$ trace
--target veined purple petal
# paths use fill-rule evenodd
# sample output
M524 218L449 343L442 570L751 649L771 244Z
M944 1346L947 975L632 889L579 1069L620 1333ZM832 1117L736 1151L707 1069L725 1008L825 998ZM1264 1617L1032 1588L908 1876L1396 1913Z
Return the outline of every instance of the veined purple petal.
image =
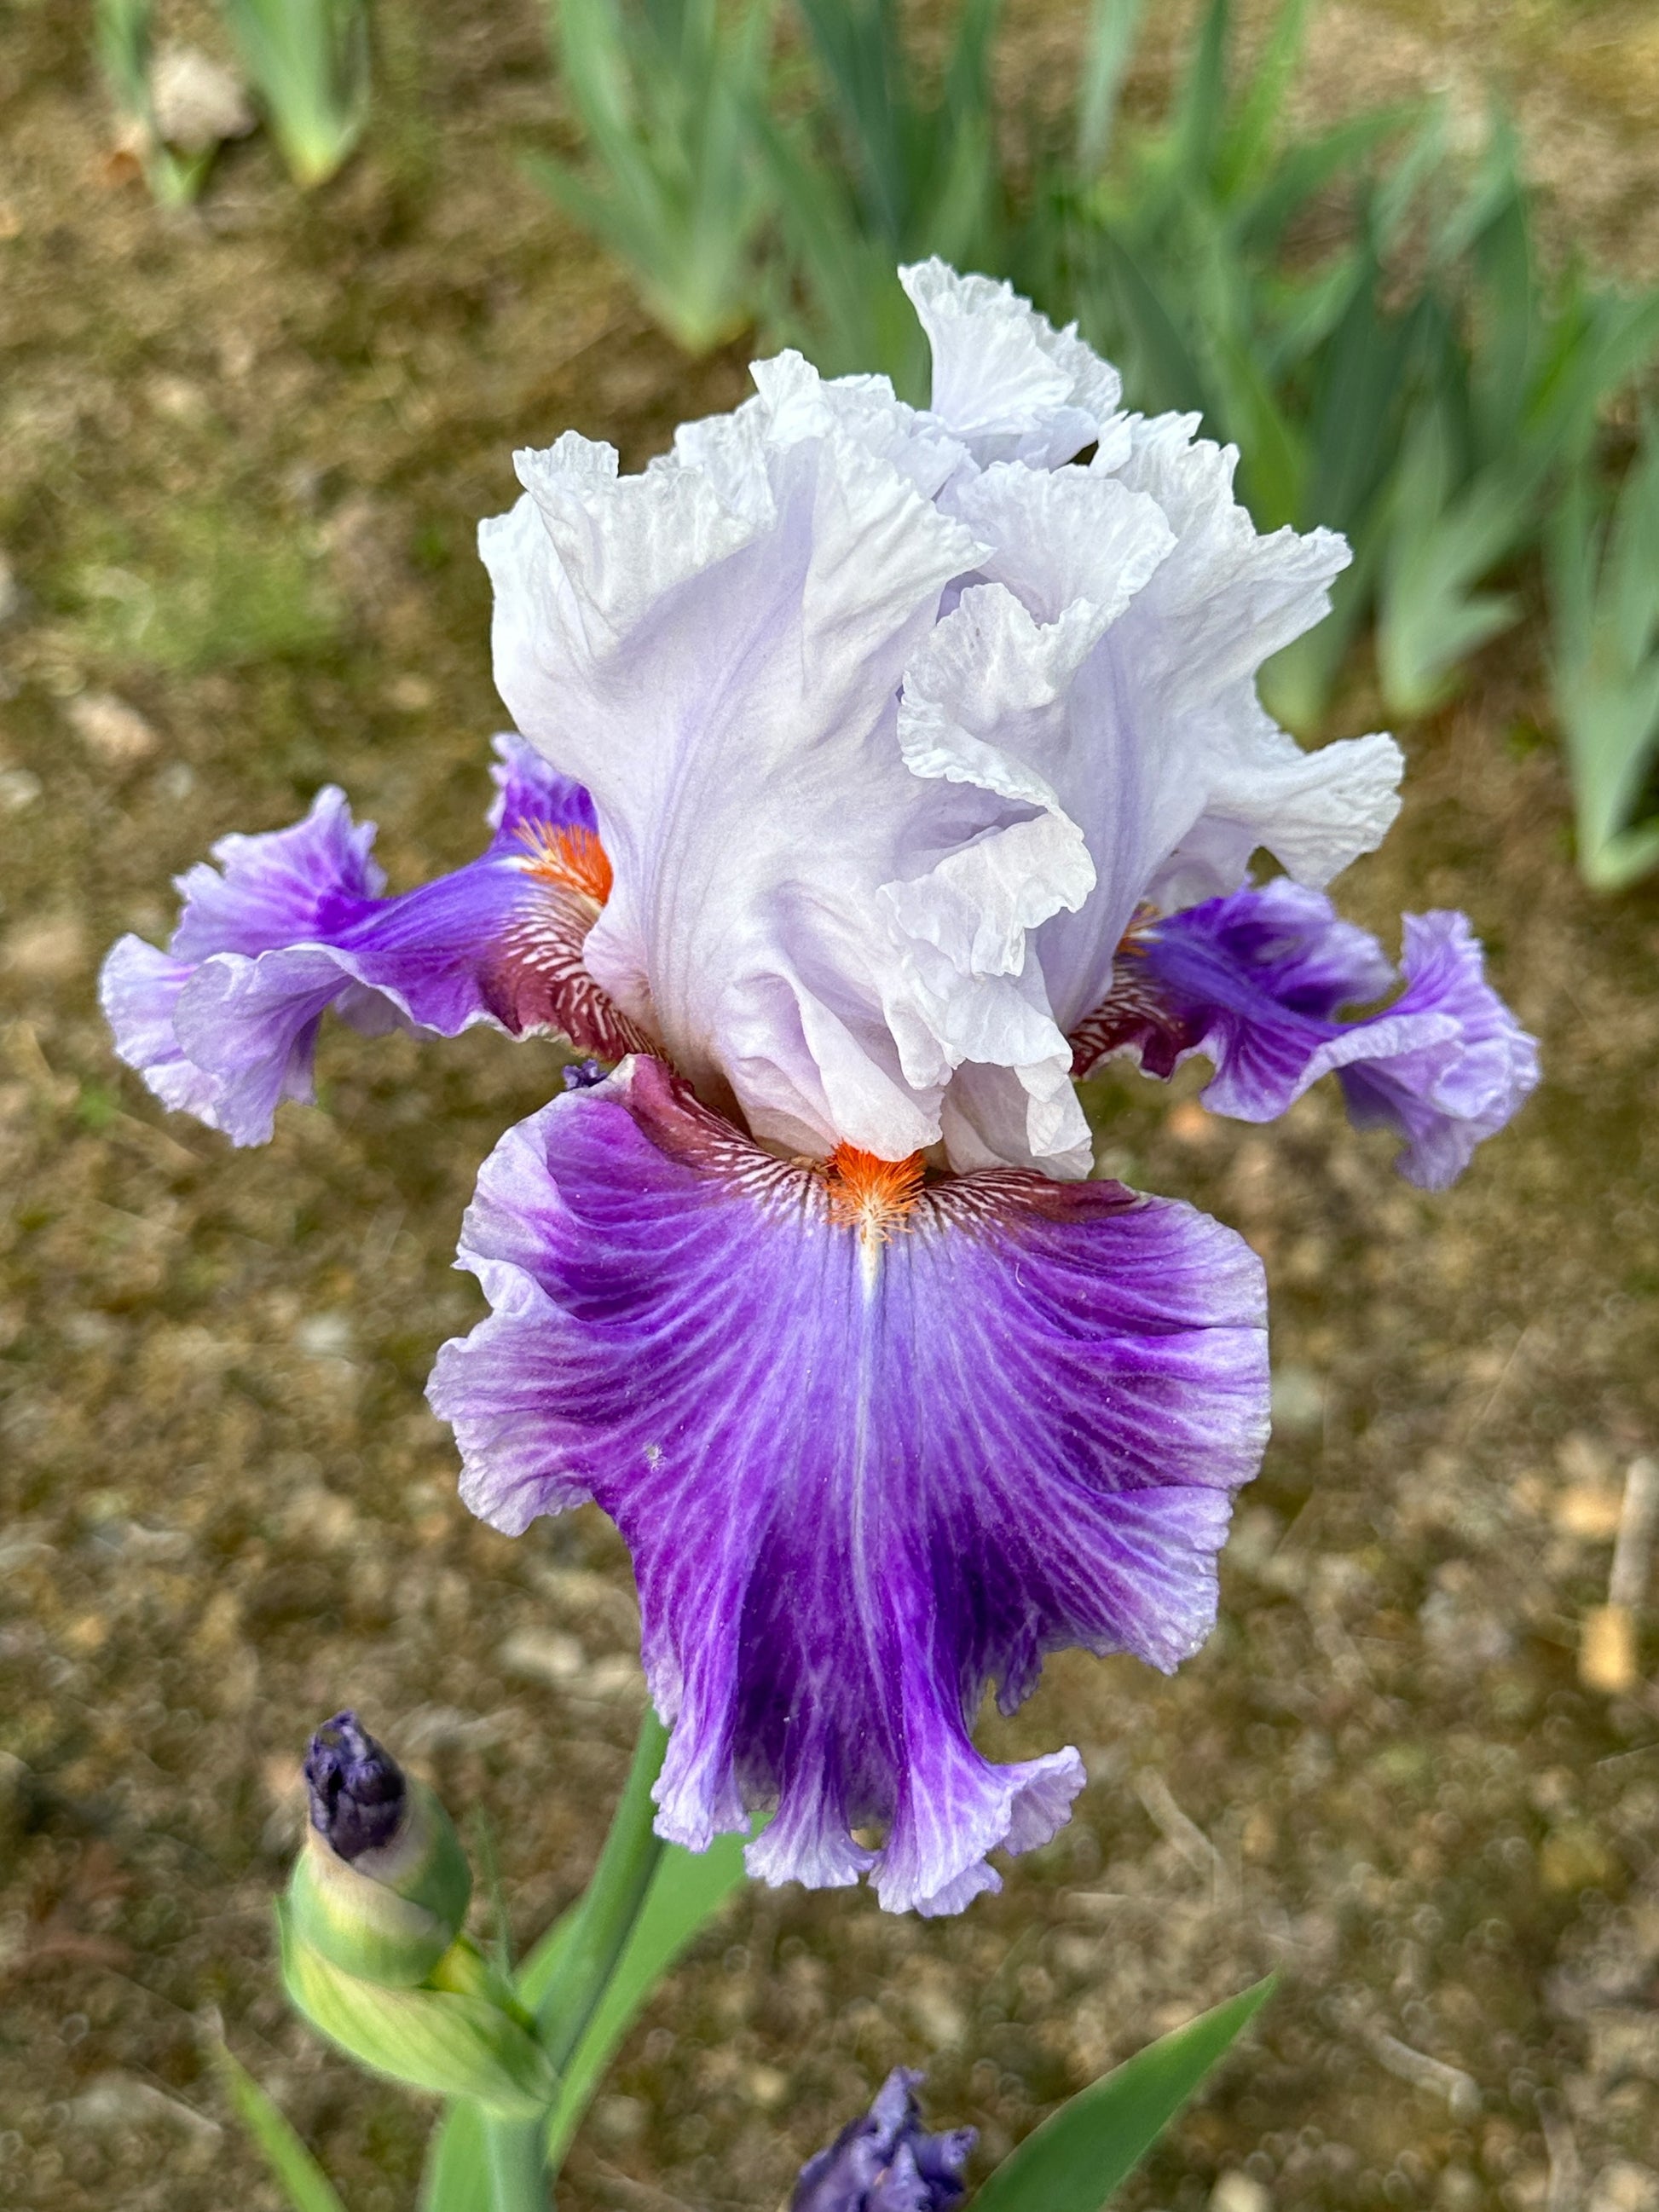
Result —
M1408 1179L1427 1189L1444 1188L1462 1173L1478 1144L1505 1126L1539 1081L1538 1047L1484 979L1481 948L1462 914L1442 911L1404 918L1402 966L1407 988L1377 1023L1423 1021L1422 1036L1385 1054L1342 1055L1339 1043L1330 1048L1352 1119L1360 1127L1382 1125L1399 1131L1407 1140L1397 1164ZM1429 1018L1450 1025L1451 1035L1432 1039L1425 1033Z
M976 2141L976 2130L968 2127L934 2136L924 2131L915 2093L925 2076L909 2069L894 2069L867 2112L848 2124L831 2144L801 2168L788 2212L951 2212L966 2194L962 2172Z
M838 1886L872 1869L887 1907L953 1911L998 1881L984 1855L1045 1841L1085 1779L1074 1750L1000 1767L975 1750L970 1723L990 1680L1009 1711L1033 1688L1045 1653L1071 1644L1174 1667L1209 1631L1231 1490L1255 1474L1266 1435L1263 1287L1259 1263L1239 1237L1187 1207L1100 1182L1060 1184L1029 1171L996 1170L924 1183L921 1164L838 1155L826 1168L776 1159L696 1103L659 1060L636 1057L598 1087L571 1091L507 1134L483 1168L460 1249L495 1311L440 1353L429 1396L459 1435L467 1502L507 1531L592 1497L614 1518L634 1553L652 1695L675 1731L659 1789L659 1831L696 1849L773 1802L777 1816L748 1855L761 1879ZM854 1832L870 1821L887 1824L879 1850Z
M1074 1073L1083 1076L1115 1052L1134 1054L1146 1072L1165 1079L1188 1054L1203 1052L1216 1067L1202 1101L1214 1111L1249 1121L1275 1119L1324 1073L1337 1073L1356 1123L1391 1127L1407 1140L1397 1164L1407 1178L1427 1188L1444 1188L1466 1166L1477 1144L1511 1118L1538 1081L1537 1048L1486 980L1480 946L1464 916L1447 911L1404 918L1403 991L1382 1011L1342 1019L1342 1009L1376 997L1398 979L1374 938L1339 917L1324 895L1279 878L1136 927L1124 941L1109 998L1073 1033Z
M226 837L213 848L218 868L200 864L179 880L185 904L168 951L124 937L106 958L100 991L120 1054L167 1103L190 1111L242 1144L265 1140L281 1099L309 1099L317 1025L327 1007L371 1035L404 1024L450 1036L482 1019L518 1034L545 1029L612 1060L645 1042L596 986L583 962L583 945L609 886L588 795L515 738L498 738L490 844L478 860L416 890L389 899L369 855L375 828L354 823L343 793L325 787L304 821L283 832Z

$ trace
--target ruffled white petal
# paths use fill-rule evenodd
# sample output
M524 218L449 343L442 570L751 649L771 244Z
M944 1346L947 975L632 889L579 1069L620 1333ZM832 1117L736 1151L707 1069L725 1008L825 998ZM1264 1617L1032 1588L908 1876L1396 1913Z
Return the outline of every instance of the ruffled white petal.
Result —
M981 574L1009 587L1040 621L1052 623L1079 601L1093 607L1100 630L1115 623L1176 549L1179 540L1158 500L1109 473L1073 469L1042 472L1014 464L996 464L971 481L951 487L949 506L990 549L981 562Z
M867 453L896 467L924 497L932 501L969 459L964 447L933 415L916 410L897 398L888 377L857 374L826 381L799 352L787 349L778 356L752 364L751 370L773 444L788 444L836 430Z
M981 573L1005 580L1044 619L1080 594L1116 611L1078 669L1034 763L1046 773L1064 812L1082 829L1098 874L1098 889L1080 911L1056 913L1036 939L1049 1001L1060 1027L1069 1030L1107 994L1114 951L1137 906L1149 896L1167 906L1237 887L1255 848L1266 846L1299 879L1321 884L1382 836L1393 814L1400 757L1389 738L1360 739L1307 755L1263 713L1255 693L1261 663L1323 615L1330 580L1349 557L1344 542L1327 532L1260 534L1231 492L1236 453L1194 437L1196 417L1130 418L1126 448L1110 466L1105 449L1085 471L995 467L948 490L948 503L992 546Z
M1328 610L1328 586L1352 558L1345 538L1324 529L1300 535L1288 526L1262 536L1232 490L1237 450L1194 436L1199 417L1172 416L1131 419L1129 454L1109 472L1119 482L1156 500L1176 538L1145 610L1156 674L1172 705L1206 700L1239 680L1252 681L1265 659L1315 625ZM1091 470L1108 474L1098 455Z
M1069 460L1098 438L1119 407L1121 388L1118 374L1077 336L1075 324L1059 331L1007 284L978 275L961 276L936 258L901 269L898 275L929 339L933 357L932 410L981 463L1013 459L1047 469Z
M945 803L905 766L896 739L897 696L906 662L932 629L945 583L972 567L982 548L917 488L957 464L937 430L892 400L887 455L848 435L812 374L785 367L754 411L685 439L685 452L629 480L567 441L521 470L533 494L482 540L495 582L497 679L526 737L591 791L617 880L585 952L593 975L712 1097L733 1093L757 1134L817 1153L843 1141L897 1158L938 1138L937 1090L951 1072L936 1053L933 1085L910 1080L884 1010L920 998L877 897L881 884L914 874L983 827L984 799ZM853 411L880 412L866 389Z
M1170 908L1235 889L1261 846L1300 881L1319 886L1382 837L1396 807L1397 749L1376 736L1305 753L1262 712L1255 693L1260 665L1322 617L1347 548L1329 532L1259 534L1231 490L1236 454L1195 436L1196 418L1121 416L1117 377L1071 330L1058 331L1005 285L928 262L901 272L934 349L932 408L908 408L878 376L824 380L796 353L756 365L757 395L731 414L682 426L671 454L622 479L612 451L568 434L546 454L518 457L527 497L481 535L495 586L497 682L531 742L592 793L616 885L584 953L599 985L702 1089L775 1145L820 1154L843 1142L893 1158L944 1139L956 1164L1020 1164L1062 1177L1087 1171L1087 1132L1070 1085L1065 1036L1109 991L1115 948L1141 901Z
M1357 857L1378 847L1399 811L1403 757L1394 738L1380 732L1334 742L1307 753L1261 710L1251 694L1236 702L1237 748L1231 762L1218 766L1207 791L1205 811L1146 887L1147 899L1166 913L1236 890L1247 878L1251 855L1258 848L1269 851L1295 881L1322 890Z
M1027 1125L1008 1158L1086 1173L1087 1127L1069 1083L1070 1048L1048 1006L1040 969L1028 957L1028 934L1054 914L1081 908L1095 885L1095 870L1081 831L1034 762L1058 749L1068 684L1104 624L1098 609L1077 600L1054 623L1041 625L1003 584L970 586L909 664L897 735L905 760L917 776L969 786L1002 800L1001 816L971 842L945 854L925 876L886 884L881 895L906 947L904 1002L888 1008L908 1070L942 1085L965 1061L1014 1069L1029 1102Z

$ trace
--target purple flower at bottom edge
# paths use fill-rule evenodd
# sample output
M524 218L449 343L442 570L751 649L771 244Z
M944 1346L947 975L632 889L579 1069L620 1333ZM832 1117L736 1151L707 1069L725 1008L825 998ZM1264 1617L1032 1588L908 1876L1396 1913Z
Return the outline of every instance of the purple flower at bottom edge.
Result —
M611 1060L646 1042L592 980L581 957L586 937L609 894L610 870L586 792L550 769L520 738L498 737L490 842L476 860L406 893L388 898L371 854L374 825L355 823L343 792L325 786L302 821L276 832L225 837L212 850L219 867L199 864L178 880L185 899L179 925L166 951L129 934L111 950L99 981L118 1053L167 1106L190 1112L241 1145L266 1141L283 1099L309 1100L318 1024L328 1007L368 1035L405 1025L450 1036L483 1020L516 1035L546 1030Z
M896 2068L888 2077L869 2110L844 2127L833 2142L803 2166L790 2203L790 2212L950 2212L966 2195L962 2170L976 2142L976 2131L969 2127L933 2136L923 2131L915 2092L924 2078L921 2073Z

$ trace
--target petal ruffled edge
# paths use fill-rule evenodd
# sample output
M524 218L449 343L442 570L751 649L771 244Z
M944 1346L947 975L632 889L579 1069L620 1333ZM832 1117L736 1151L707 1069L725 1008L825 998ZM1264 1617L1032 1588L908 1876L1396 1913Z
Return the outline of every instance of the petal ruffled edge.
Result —
M401 896L382 897L384 877L370 859L375 825L356 823L343 793L326 786L301 822L278 831L223 837L211 848L217 867L201 863L178 879L184 908L167 952L129 935L110 951L99 987L118 1052L167 1106L187 1111L241 1146L268 1141L279 1103L310 1101L317 1026L328 1007L370 1036L405 1025L448 1036L484 1021L518 1035L543 1030L614 1060L648 1042L599 990L583 963L584 941L603 897L605 866L586 792L550 769L516 734L496 737L490 845L481 859Z
M1074 1074L1084 1078L1115 1053L1133 1056L1146 1073L1164 1079L1194 1053L1209 1058L1216 1072L1200 1097L1211 1111L1255 1122L1277 1118L1326 1073L1338 1073L1355 1124L1390 1127L1407 1141L1396 1164L1403 1176L1429 1189L1444 1188L1464 1170L1479 1143L1507 1124L1539 1080L1537 1048L1486 979L1482 950L1465 915L1444 911L1404 917L1403 991L1388 1006L1365 1015L1342 1012L1376 997L1396 978L1376 939L1340 917L1324 895L1282 878L1139 924L1124 942L1108 1000L1073 1032Z
M1207 1632L1231 1489L1254 1474L1267 1433L1261 1263L1231 1231L1172 1203L1007 1170L891 1193L891 1167L871 1164L889 1198L849 1212L835 1174L778 1161L696 1103L659 1062L638 1060L512 1131L483 1170L459 1261L479 1276L495 1310L470 1338L443 1347L429 1395L462 1445L468 1503L510 1531L591 1495L617 1520L635 1557L648 1681L675 1733L658 1791L661 1832L696 1850L768 1800L782 1800L750 1863L763 1878L838 1885L869 1870L890 1908L952 1911L997 1881L983 1854L999 1844L1026 1849L1052 1832L1084 1778L1074 1751L995 1768L972 1747L968 1721L989 1677L1009 1710L1033 1687L1044 1652L1071 1643L1176 1665ZM852 1833L870 1817L890 1823L878 1850Z
M898 276L927 337L933 357L931 411L981 460L1018 459L1047 469L1067 461L1095 441L1118 410L1122 388L1118 374L1079 337L1075 322L1059 331L1006 282L975 274L962 275L936 257L900 268Z

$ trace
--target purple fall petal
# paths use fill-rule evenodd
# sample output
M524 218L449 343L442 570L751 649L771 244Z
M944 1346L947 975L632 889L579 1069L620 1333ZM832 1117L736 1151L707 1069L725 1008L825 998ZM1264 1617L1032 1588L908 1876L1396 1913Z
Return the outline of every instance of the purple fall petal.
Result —
M831 2144L801 2168L788 2212L951 2212L966 2194L962 2172L976 2141L976 2130L968 2127L937 2136L923 2132L915 2091L925 2079L920 2073L896 2068L889 2076L868 2111L848 2124Z
M354 824L343 793L326 787L304 822L281 832L224 838L213 849L218 869L201 864L179 880L185 908L167 953L129 935L106 958L100 991L120 1053L166 1103L190 1111L242 1144L264 1141L283 1098L309 1099L317 1026L328 1006L368 1034L405 1024L449 1036L484 1019L517 1034L547 1029L613 1059L644 1042L593 983L581 958L585 937L603 902L609 876L586 793L514 738L498 738L491 842L477 860L400 897L381 897L383 877L369 859L374 826Z
M1407 1140L1396 1164L1409 1181L1431 1191L1445 1188L1462 1172L1478 1144L1505 1126L1539 1081L1538 1047L1485 981L1480 946L1462 914L1443 911L1403 918L1405 991L1377 1021L1422 1022L1421 1036L1389 1053L1334 1058L1352 1119L1361 1127L1381 1125L1397 1130ZM1445 1025L1448 1034L1429 1036L1430 1021Z
M1408 1179L1429 1189L1446 1187L1466 1166L1477 1144L1511 1118L1538 1081L1537 1048L1486 981L1480 946L1462 915L1443 912L1404 918L1404 990L1375 1013L1340 1019L1341 1009L1376 997L1397 980L1376 939L1339 917L1324 895L1281 878L1138 926L1123 943L1109 998L1073 1033L1074 1073L1083 1076L1115 1052L1134 1054L1146 1073L1166 1078L1187 1054L1201 1051L1216 1067L1202 1100L1212 1111L1256 1122L1278 1117L1323 1074L1338 1073L1355 1122L1390 1127L1407 1140L1396 1164Z
M837 1886L872 1869L889 1908L952 1911L997 1881L985 1853L1030 1848L1053 1834L1085 1777L1073 1750L998 1767L976 1753L969 1729L989 1680L1009 1711L1033 1688L1045 1653L1073 1644L1172 1667L1200 1644L1214 1618L1215 1563L1236 1487L1254 1474L1266 1436L1266 1355L1261 1266L1239 1237L1188 1208L1099 1182L1060 1184L1024 1170L994 1170L923 1185L920 1164L869 1162L866 1180L774 1158L696 1103L659 1061L639 1057L597 1088L573 1091L507 1134L483 1167L459 1262L480 1276L494 1314L440 1353L429 1395L459 1435L467 1501L509 1532L592 1496L614 1517L634 1552L652 1694L676 1729L659 1789L659 1832L696 1850L769 1802L779 1811L749 1856L758 1877ZM853 1832L868 1821L887 1824L878 1851Z

